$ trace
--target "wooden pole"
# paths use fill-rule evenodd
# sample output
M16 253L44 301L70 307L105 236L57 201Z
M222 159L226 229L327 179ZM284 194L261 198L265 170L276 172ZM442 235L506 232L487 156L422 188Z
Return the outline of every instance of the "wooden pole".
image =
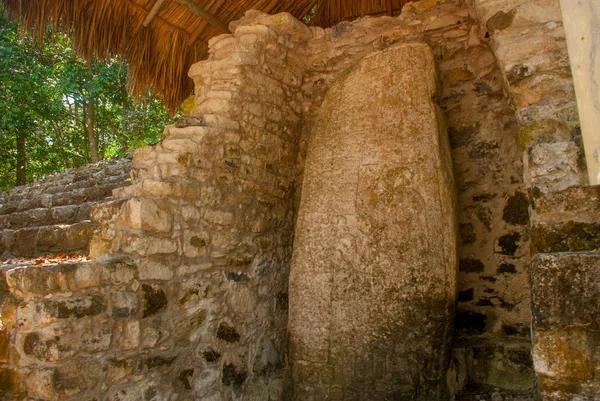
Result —
M143 27L147 27L158 13L163 4L164 4L165 0L157 0L156 2L150 11L147 15L143 22Z
M207 12L196 4L191 0L176 0L181 4L187 7L195 14L203 18L209 23L214 26L226 33L231 33L228 27L223 23L212 15Z
M187 44L191 46L195 42L206 27L207 23L208 24L206 20L201 21L188 39ZM216 15L227 0L218 0L210 6L209 11L212 15Z

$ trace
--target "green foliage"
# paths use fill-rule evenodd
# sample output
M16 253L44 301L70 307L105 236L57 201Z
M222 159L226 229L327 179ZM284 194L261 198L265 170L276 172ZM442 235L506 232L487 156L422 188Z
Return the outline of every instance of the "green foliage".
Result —
M117 57L107 60L84 61L74 53L70 39L66 35L49 32L43 44L33 44L29 37L13 22L0 13L0 190L14 186L16 177L17 150L16 139L23 136L26 140L27 182L35 181L48 174L83 165L91 162L91 150L87 130L90 105L94 110L93 132L98 146L98 152L101 159L122 156L139 146L154 143L159 140L164 127L170 120L161 102L149 92L136 101L126 92L127 67L124 61Z

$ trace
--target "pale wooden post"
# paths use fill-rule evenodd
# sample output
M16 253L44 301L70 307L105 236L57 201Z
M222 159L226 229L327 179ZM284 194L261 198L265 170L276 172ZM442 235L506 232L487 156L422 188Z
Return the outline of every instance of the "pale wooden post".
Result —
M574 83L587 163L590 185L600 184L600 2L596 0L560 0L567 43Z

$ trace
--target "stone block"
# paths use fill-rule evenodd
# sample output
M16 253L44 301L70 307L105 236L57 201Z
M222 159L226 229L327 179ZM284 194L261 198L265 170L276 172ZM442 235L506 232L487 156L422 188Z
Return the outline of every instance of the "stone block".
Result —
M127 201L121 199L105 202L95 203L90 212L90 220L95 223L99 224L108 222L118 215L123 205Z
M148 317L156 314L166 308L168 301L165 292L159 286L147 284L142 284L143 312L143 318Z
M567 222L547 223L534 224L531 231L531 248L533 254L540 253L573 252L592 251L600 248L600 223L588 223L572 221Z
M45 300L40 303L39 313L51 318L62 319L80 318L88 316L95 316L103 313L106 309L107 303L105 298L99 294L94 295L80 296L71 298L67 298L60 300Z
M129 350L133 350L137 349L140 345L141 341L141 337L140 322L137 320L129 320L120 326L120 335L119 346L125 351Z
M104 263L97 263L96 268L102 271L102 281L116 286L123 285L131 285L138 277L138 269L137 265L129 261L108 261Z
M136 315L139 308L139 304L138 295L134 293L119 291L114 291L110 294L111 304L111 315L114 317L131 317Z
M549 192L543 192L534 197L533 206L537 223L556 223L569 221L573 221L591 223L598 221L598 216L600 216L600 186L574 186L561 191Z
M87 252L93 231L96 227L95 223L87 222L80 222L66 226L50 226L40 227L37 242L37 254L61 253L82 252Z
M21 294L34 295L44 295L64 293L76 290L77 288L75 274L79 264L67 263L65 264L46 266L33 266L21 267L10 270L6 273L7 282L11 289Z
M172 267L157 261L148 260L140 262L139 275L140 280L157 280L162 281L171 280L174 275Z
M99 363L92 360L76 360L69 364L65 364L59 367L39 367L34 369L26 376L25 380L28 396L50 401L56 401L68 399L76 399L79 394L95 386L103 380L103 373Z
M600 339L599 333L600 309L597 301L600 294L600 255L593 253L566 253L538 255L534 258L531 268L532 302L533 318L533 357L535 370L538 376L540 396L544 401L573 399L592 400L600 393L600 381L596 373L600 367Z
M52 223L57 223L66 224L74 222L76 219L79 208L79 205L68 205L62 206L55 207L51 209L51 213Z
M172 239L146 236L129 236L121 240L120 248L123 252L136 254L141 256L158 255L163 255L176 253L178 250L178 244L176 240Z
M526 161L526 169L525 176L529 178L529 184L533 187L537 187L539 191L559 191L574 186L579 186L582 182L582 178L578 167L579 149L577 145L573 142L560 142L558 143L540 144L532 147L527 154Z
M36 256L37 252L37 244L39 228L25 228L15 231L14 247L13 247L11 252L14 256L26 258L30 258Z
M544 330L568 328L586 328L592 331L600 331L600 307L597 300L600 299L600 254L540 254L535 256L532 262L530 272L531 276L532 296L533 322L535 330Z
M464 351L469 384L473 386L489 386L509 390L525 390L534 388L535 378L531 353L531 344L527 341L514 341L497 339L493 341L480 341L465 347L459 345L456 350Z
M170 232L172 224L172 217L169 211L168 202L164 200L148 198L147 197L130 199L126 204L122 216L126 224L133 228L151 232Z
M600 337L595 332L569 329L565 331L544 331L534 332L533 340L533 357L535 370L539 380L538 389L542 400L570 400L582 393L581 399L585 399L586 394L600 394L600 381L595 373L600 365L598 357L600 353Z
M10 334L6 327L2 327L1 329L0 327L0 363L4 363L8 362L9 357L10 341Z

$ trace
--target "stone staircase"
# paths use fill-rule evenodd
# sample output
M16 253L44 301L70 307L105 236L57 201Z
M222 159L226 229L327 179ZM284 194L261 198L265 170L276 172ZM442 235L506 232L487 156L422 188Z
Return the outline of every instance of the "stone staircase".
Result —
M111 197L113 189L128 185L131 166L131 156L119 160L105 161L62 173L56 174L36 183L18 187L0 194L0 259L21 258L32 258L42 255L53 255L61 253L87 254L94 225L90 220L91 209L97 203Z

